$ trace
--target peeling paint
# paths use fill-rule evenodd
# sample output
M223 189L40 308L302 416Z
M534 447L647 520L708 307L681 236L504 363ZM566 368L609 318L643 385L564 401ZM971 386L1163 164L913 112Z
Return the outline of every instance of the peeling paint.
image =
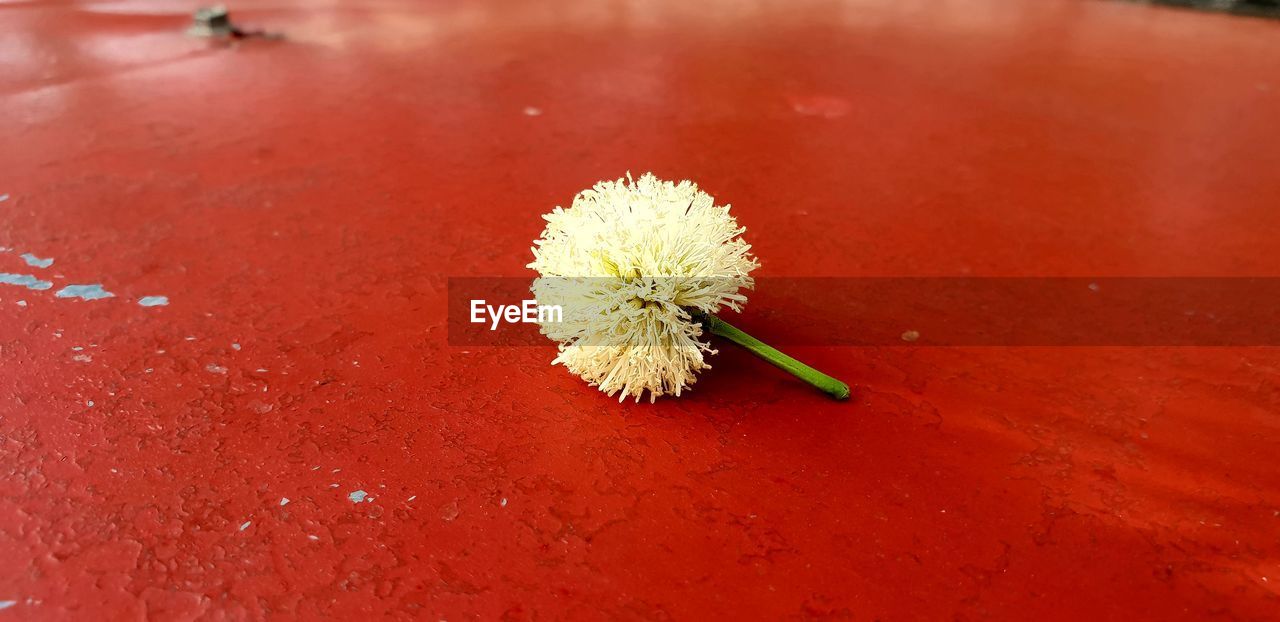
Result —
M167 296L144 296L137 301L137 304L144 307L165 306L169 303Z
M38 257L33 254L28 252L23 254L20 256L29 266L41 268L49 268L54 262L54 258L42 258Z
M87 284L83 285L69 285L58 291L55 295L59 298L80 298L84 300L94 300L114 297L114 294L105 290L101 284Z
M45 281L38 279L32 275L24 275L8 273L0 273L0 284L6 284L24 286L32 290L45 290L49 289L54 285L49 281Z

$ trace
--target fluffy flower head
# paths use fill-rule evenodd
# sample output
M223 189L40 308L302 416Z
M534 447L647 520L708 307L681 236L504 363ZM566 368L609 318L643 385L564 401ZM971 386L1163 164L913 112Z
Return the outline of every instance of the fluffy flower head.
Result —
M528 266L541 274L531 288L540 304L557 304L563 309L562 321L542 323L541 331L559 344L559 354L552 364L561 364L607 394L638 399L648 390L651 401L665 394L677 395L695 382L698 371L710 367L704 358L715 352L703 338L703 329L695 314L713 314L725 307L738 311L747 300L740 291L754 286L749 273L758 266L728 205L716 206L712 197L687 180L672 184L645 173L639 180L625 179L601 182L577 195L568 210L557 207L544 217L548 224L532 250L535 258Z

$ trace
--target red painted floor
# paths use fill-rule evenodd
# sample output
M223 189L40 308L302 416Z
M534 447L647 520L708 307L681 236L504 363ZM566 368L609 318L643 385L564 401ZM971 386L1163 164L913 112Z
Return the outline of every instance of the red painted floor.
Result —
M1280 349L1261 347L805 347L792 352L854 385L853 401L833 403L742 351L724 348L689 396L621 406L549 364L552 348L451 348L444 319L448 276L523 275L543 213L597 180L645 171L694 180L733 207L769 276L1275 276L1280 256L1280 23L1101 1L566 2L232 3L239 22L285 32L287 39L220 46L182 36L191 2L3 2L0 14L0 247L0 271L48 281L50 289L0 285L0 620L356 618L493 619L1274 619L1280 611ZM57 298L71 284L100 284L112 299ZM749 304L741 322L767 339ZM142 296L167 296L168 305L141 307ZM811 309L793 321L822 323Z

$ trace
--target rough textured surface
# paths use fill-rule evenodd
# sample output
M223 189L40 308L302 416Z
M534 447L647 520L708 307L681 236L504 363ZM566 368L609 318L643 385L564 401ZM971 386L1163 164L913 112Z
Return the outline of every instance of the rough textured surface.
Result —
M284 31L289 39L221 45L183 37L189 3L4 2L0 16L0 247L0 272L35 275L52 289L0 283L0 594L3 619L68 619L427 616L431 619L989 618L1026 619L1275 619L1280 586L1279 353L1272 348L807 348L794 353L854 383L855 400L834 404L742 352L725 349L687 398L622 406L548 363L550 349L449 348L443 312L448 275L521 275L543 212L592 182L631 170L692 179L733 206L764 263L760 275L1274 275L1279 261L1280 23L1106 2L566 2L378 2L349 7L286 2L231 7L238 23ZM57 298L63 286L96 284L114 298ZM46 269L25 264L24 253L56 260ZM748 310L739 324L767 338Z

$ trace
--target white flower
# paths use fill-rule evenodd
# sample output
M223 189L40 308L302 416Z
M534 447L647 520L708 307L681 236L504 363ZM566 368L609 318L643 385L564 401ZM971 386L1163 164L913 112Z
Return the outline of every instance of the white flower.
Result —
M753 288L750 272L759 265L740 236L745 231L729 213L729 206L715 206L713 198L688 180L673 184L646 173L638 180L603 181L577 195L569 209L558 207L543 217L549 222L532 250L535 258L528 266L541 274L531 288L540 304L559 304L563 311L563 321L542 323L542 332L559 344L559 354L552 364L561 364L610 396L620 391L619 400L632 396L638 401L647 390L651 401L664 394L679 394L696 381L695 373L709 367L704 356L716 353L703 338L702 324L691 313L713 314L725 307L738 311L747 300L740 290Z

